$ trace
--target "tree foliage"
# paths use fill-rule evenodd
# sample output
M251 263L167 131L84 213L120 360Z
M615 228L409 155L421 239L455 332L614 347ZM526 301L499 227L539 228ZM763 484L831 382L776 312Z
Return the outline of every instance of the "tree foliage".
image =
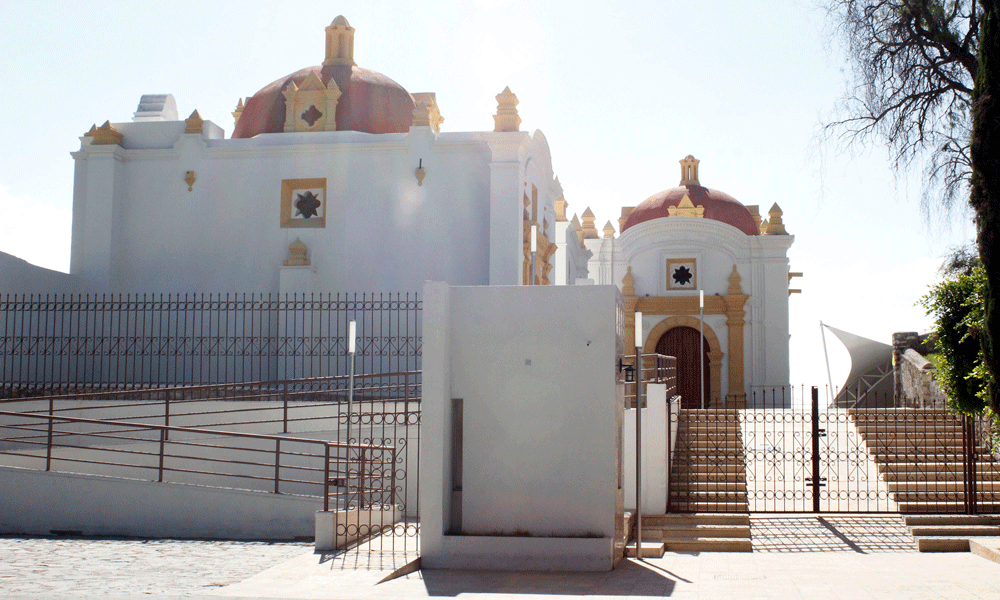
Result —
M826 124L826 132L837 135L846 144L873 142L888 147L897 170L910 166L915 160L924 164L924 206L939 201L949 207L968 191L971 169L969 150L972 94L978 66L978 38L980 10L974 0L830 0L827 9L838 39L845 44L851 81L834 120Z
M985 283L985 275L982 267L976 267L968 274L956 274L932 287L920 302L935 321L936 349L939 354L938 380L953 407L963 413L974 414L981 412L987 405L987 385L989 377L984 368L982 357L981 337L983 333L983 298Z

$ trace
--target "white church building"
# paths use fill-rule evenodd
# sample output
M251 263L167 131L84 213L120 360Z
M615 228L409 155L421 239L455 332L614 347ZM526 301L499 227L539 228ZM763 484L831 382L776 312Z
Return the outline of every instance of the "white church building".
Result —
M321 63L283 76L237 104L233 137L226 138L222 127L197 114L180 120L172 95L144 96L131 122L107 122L86 132L76 153L71 270L85 288L126 292L301 292L339 290L417 290L425 280L442 280L454 285L517 285L528 280L530 224L538 225L537 282L568 285L586 276L589 255L561 208L565 205L544 134L520 131L516 96L507 88L499 96L494 132L441 132L443 117L434 93L410 93L385 75L357 66L354 59L354 29L340 16L326 30L326 54Z

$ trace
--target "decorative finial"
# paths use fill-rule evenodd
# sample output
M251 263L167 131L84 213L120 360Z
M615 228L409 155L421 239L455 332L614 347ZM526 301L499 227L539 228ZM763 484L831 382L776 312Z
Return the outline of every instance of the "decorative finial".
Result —
M775 202L768 212L769 219L766 229L766 235L788 235L788 234L783 224L782 216L783 212Z
M694 158L692 155L688 155L680 161L681 169L681 179L679 185L691 185L700 186L698 171L699 160Z
M121 146L123 141L123 135L114 128L110 123L110 121L106 121L102 126L92 129L93 133L93 138L92 145L117 145Z
M193 170L189 170L185 172L184 180L187 184L189 193L193 191L193 185L196 180L195 174Z
M307 246L297 237L289 246L288 260L284 261L284 266L310 266L311 263L307 257Z
M728 295L742 295L743 293L741 285L742 280L737 269L736 263L734 264L729 279L729 286Z
M495 124L495 132L508 132L519 131L519 126L521 121L516 108L519 102L516 96L508 86L499 94L495 97L498 103L497 112L494 116Z
M610 220L606 224L603 229L604 239L610 239L614 237L615 229Z
M354 37L355 29L351 27L345 17L339 15L326 29L326 55L323 65L339 65L356 66L353 56L354 50Z
M566 211L568 203L563 196L559 196L554 203L554 207L556 214L556 222L567 222Z
M761 227L762 218L759 212L759 205L747 205L746 207L750 213L754 220L755 226L759 232Z
M421 115L421 126L428 126L432 127L435 133L440 133L440 126L445 120L441 115L436 100L436 93L413 93L412 96L415 104L414 119L413 125L417 127L417 112L422 104L426 105L427 114L426 119Z
M582 215L583 229L584 239L595 239L599 238L598 232L595 225L596 216L588 206Z
M241 115L245 107L242 97L238 99L238 103L236 109L232 113L234 120L234 125L238 123Z
M631 272L631 266L628 266L625 275L622 280L622 296L635 296L634 282L635 284L634 278Z
M185 121L185 134L199 134L203 133L204 120L200 116L197 110L194 110L191 114Z
M629 216L635 207L622 207L620 216L618 220L619 226L619 231L622 231L627 220Z

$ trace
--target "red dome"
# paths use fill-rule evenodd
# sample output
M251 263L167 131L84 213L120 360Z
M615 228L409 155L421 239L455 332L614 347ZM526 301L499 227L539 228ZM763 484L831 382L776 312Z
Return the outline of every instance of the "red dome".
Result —
M337 131L350 130L376 134L389 133L404 133L409 130L415 105L411 95L400 85L386 76L371 70L349 65L328 65L305 68L271 83L248 99L233 133L232 138L249 138L262 133L280 133L284 131L286 111L286 99L282 91L291 81L300 86L311 72L315 72L325 86L332 77L341 91L336 108Z
M682 185L655 194L642 202L630 213L622 227L622 232L635 225L658 218L669 217L668 208L677 206L686 194L695 207L704 205L704 218L720 221L735 227L747 235L759 235L759 229L749 210L741 203L734 198L720 191L698 185Z

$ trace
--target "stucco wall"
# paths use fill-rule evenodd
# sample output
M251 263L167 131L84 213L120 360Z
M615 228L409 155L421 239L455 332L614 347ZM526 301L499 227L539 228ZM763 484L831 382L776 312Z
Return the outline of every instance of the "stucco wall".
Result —
M48 535L53 531L78 531L86 535L102 535L171 538L232 539L283 539L308 538L314 536L315 512L322 509L321 499L208 488L181 484L165 484L136 480L128 480L0 467L0 487L8 491L0 495L0 533L15 534Z
M421 476L422 555L425 568L472 566L498 569L523 567L526 560L534 569L609 569L613 563L612 546L621 497L617 477L621 390L616 381L616 344L619 334L615 318L618 294L611 286L450 288L440 283L427 283L424 294L423 438ZM452 399L463 400L462 473L460 500L452 494ZM506 547L510 552L486 560L483 548ZM454 496L461 506L461 524L452 521ZM562 546L544 541L554 538L571 540ZM503 538L514 532L532 537Z

